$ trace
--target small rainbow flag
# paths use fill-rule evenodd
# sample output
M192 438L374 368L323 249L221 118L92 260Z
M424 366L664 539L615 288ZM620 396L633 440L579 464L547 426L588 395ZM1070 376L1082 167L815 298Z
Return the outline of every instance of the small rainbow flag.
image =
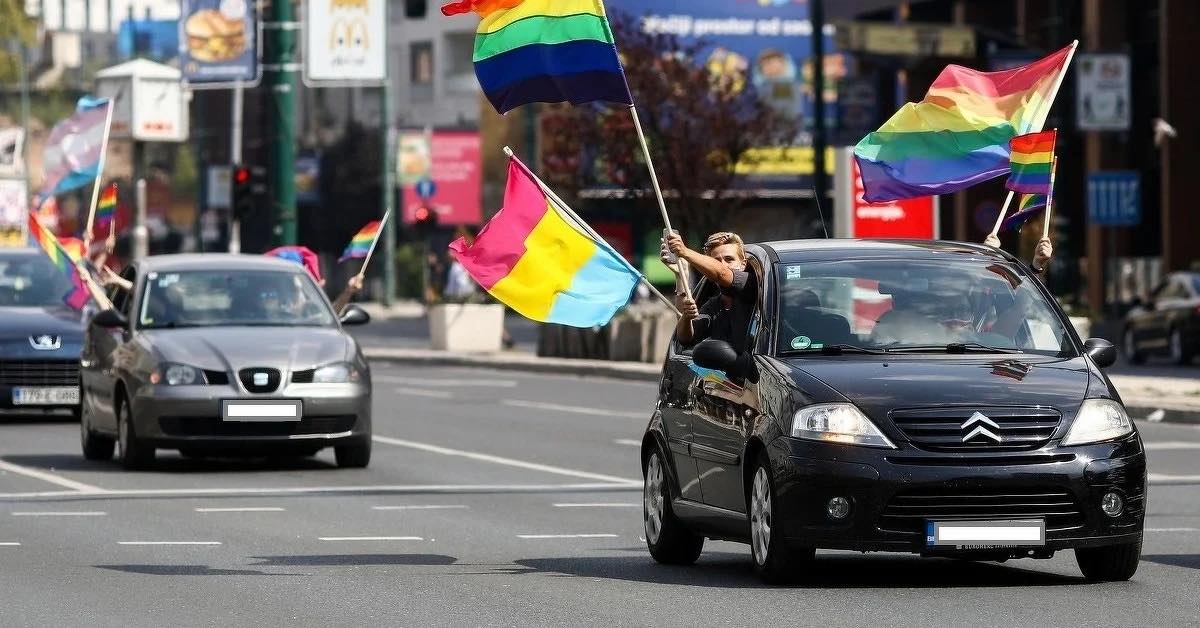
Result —
M504 206L482 229L472 245L463 237L450 244L451 254L483 288L500 301L532 320L583 328L606 325L629 301L641 276L611 248L593 239L579 227L566 220L519 161L513 158L510 163Z
M483 18L478 26L473 58L479 84L499 114L532 102L569 102L577 104L601 101L632 105L632 99L602 0L457 0L442 7L443 14L452 15L474 11Z
M51 231L42 226L34 214L30 213L28 219L29 234L47 255L52 263L71 280L74 288L65 295L63 299L66 304L76 309L81 309L90 296L75 266L80 258L63 246Z
M100 196L97 206L97 210L95 218L95 225L98 227L104 227L109 225L115 219L115 215L117 204L117 186L114 182Z
M1021 197L1018 210L1004 220L1002 228L1006 230L1012 229L1021 225L1047 205L1047 195L1039 194L1023 194Z
M357 258L366 258L374 242L379 236L381 229L381 221L372 221L365 226L354 236L338 261L340 263L348 259Z
M1010 141L1011 174L1006 184L1006 189L1027 194L1047 195L1051 193L1052 171L1056 139L1056 130L1052 130L1018 136Z

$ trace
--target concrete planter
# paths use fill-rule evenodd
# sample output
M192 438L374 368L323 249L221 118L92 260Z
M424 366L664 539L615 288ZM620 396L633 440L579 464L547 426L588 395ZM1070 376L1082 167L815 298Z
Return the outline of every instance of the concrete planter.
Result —
M436 350L472 353L496 353L501 351L504 319L504 306L497 304L467 304L438 304L429 308L428 315L432 348Z

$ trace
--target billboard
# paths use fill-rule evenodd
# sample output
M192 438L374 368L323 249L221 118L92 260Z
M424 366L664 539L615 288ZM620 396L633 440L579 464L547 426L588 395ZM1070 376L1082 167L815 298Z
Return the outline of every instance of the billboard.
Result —
M434 130L432 135L429 170L429 178L433 185L426 188L433 193L425 201L418 194L415 185L404 185L402 201L402 220L406 223L414 223L417 209L425 204L437 213L439 225L474 225L482 221L481 200L482 166L481 155L481 137L478 131L442 131Z
M1085 131L1129 131L1131 124L1131 67L1129 54L1080 54L1076 64L1077 89L1076 94L1076 116L1079 129Z
M381 82L386 78L387 14L385 0L311 0L306 3L305 34L305 79L312 81L357 82Z
M179 21L180 63L184 81L191 83L222 83L254 80L257 76L257 16L254 3L249 0L181 0L181 17Z

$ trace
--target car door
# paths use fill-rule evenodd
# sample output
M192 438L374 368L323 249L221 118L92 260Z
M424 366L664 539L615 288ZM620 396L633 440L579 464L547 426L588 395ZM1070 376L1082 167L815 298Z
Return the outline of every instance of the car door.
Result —
M703 501L696 464L691 452L694 404L693 385L696 377L690 367L692 363L691 351L673 338L669 346L660 388L660 407L663 427L669 452L678 481L681 498L693 501Z
M135 287L131 292L113 287L109 295L115 309L123 314L130 324L124 329L108 329L90 325L88 331L88 342L84 350L86 356L85 381L92 404L94 426L105 431L115 431L117 426L114 394L118 377L117 364L131 337L131 329L136 309L135 305L137 294L137 273L135 267L130 266L120 276Z

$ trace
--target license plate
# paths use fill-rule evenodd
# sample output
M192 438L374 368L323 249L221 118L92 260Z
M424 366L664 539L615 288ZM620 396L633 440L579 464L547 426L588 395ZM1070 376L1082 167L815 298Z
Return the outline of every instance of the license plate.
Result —
M80 403L80 395L79 386L71 387L20 387L12 389L12 404L17 405L76 405Z
M1030 520L966 521L927 521L927 546L963 549L988 549L1004 547L1037 547L1044 546L1046 537L1044 519Z
M299 422L302 418L302 402L298 400L222 400L222 417L224 421L231 422Z

